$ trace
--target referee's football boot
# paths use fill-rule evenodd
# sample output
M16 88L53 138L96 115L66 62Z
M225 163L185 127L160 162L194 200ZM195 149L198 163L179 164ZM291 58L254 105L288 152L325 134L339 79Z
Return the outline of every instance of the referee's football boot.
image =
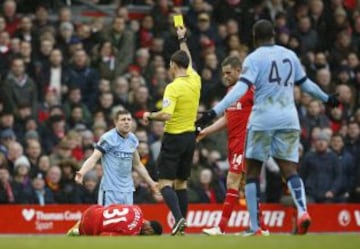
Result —
M178 220L174 225L172 229L171 235L173 236L177 234L179 232L184 232L184 230L186 226L186 220L183 218L182 218Z

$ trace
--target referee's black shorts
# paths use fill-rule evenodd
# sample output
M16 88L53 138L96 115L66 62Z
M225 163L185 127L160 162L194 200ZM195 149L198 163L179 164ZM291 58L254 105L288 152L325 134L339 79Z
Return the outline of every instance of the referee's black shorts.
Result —
M191 169L192 160L195 148L196 138L195 132L185 132L180 134L173 134L165 133L162 142L161 150L159 156L158 161L159 175L159 179L163 179L176 180L174 179L186 180L189 178Z

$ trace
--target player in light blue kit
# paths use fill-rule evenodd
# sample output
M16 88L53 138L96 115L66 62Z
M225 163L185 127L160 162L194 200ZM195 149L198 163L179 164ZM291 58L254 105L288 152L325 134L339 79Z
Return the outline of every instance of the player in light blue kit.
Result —
M258 213L259 191L259 177L262 163L271 155L278 164L290 190L298 211L297 234L305 234L312 221L307 211L304 185L297 172L298 154L300 127L297 113L294 102L294 86L299 85L301 89L326 103L333 108L340 104L335 95L329 96L307 77L296 54L288 49L274 44L274 31L271 22L264 20L258 20L253 27L253 38L254 44L257 49L244 60L242 73L237 83L224 99L211 110L205 113L197 122L197 126L203 127L242 96L253 83L255 87L254 105L247 126L247 136L245 154L247 167L247 179L245 189L249 214L251 223L250 228L244 235L263 235L259 225Z
M102 135L99 141L96 145L93 154L86 160L81 168L76 174L75 181L81 184L84 176L87 172L94 168L97 161L101 158L101 162L103 169L103 176L100 184L98 200L98 204L102 205L119 204L133 204L133 191L135 190L132 175L132 168L137 171L142 178L148 183L154 193L159 193L157 183L152 180L145 167L141 162L137 149L139 143L137 137L131 132L132 124L132 119L131 114L127 111L117 111L114 121L115 127Z

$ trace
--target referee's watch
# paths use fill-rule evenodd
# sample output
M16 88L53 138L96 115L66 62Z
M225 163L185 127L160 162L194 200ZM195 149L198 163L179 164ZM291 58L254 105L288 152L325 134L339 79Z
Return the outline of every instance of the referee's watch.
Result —
M151 120L153 119L153 115L152 114L154 113L150 112L149 113L148 119Z

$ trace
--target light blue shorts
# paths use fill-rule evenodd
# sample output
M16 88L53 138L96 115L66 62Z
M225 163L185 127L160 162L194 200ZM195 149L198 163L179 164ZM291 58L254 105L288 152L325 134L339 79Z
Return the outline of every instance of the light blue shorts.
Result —
M250 129L247 132L246 147L245 154L247 159L255 159L263 162L267 160L269 156L271 156L276 159L280 159L289 161L297 163L299 159L298 151L299 145L299 136L300 132L298 130L288 129L274 130L258 131L254 131Z
M108 190L106 191L99 189L98 198L98 204L100 205L107 206L113 204L125 204L132 205L133 203L133 192L123 192Z

